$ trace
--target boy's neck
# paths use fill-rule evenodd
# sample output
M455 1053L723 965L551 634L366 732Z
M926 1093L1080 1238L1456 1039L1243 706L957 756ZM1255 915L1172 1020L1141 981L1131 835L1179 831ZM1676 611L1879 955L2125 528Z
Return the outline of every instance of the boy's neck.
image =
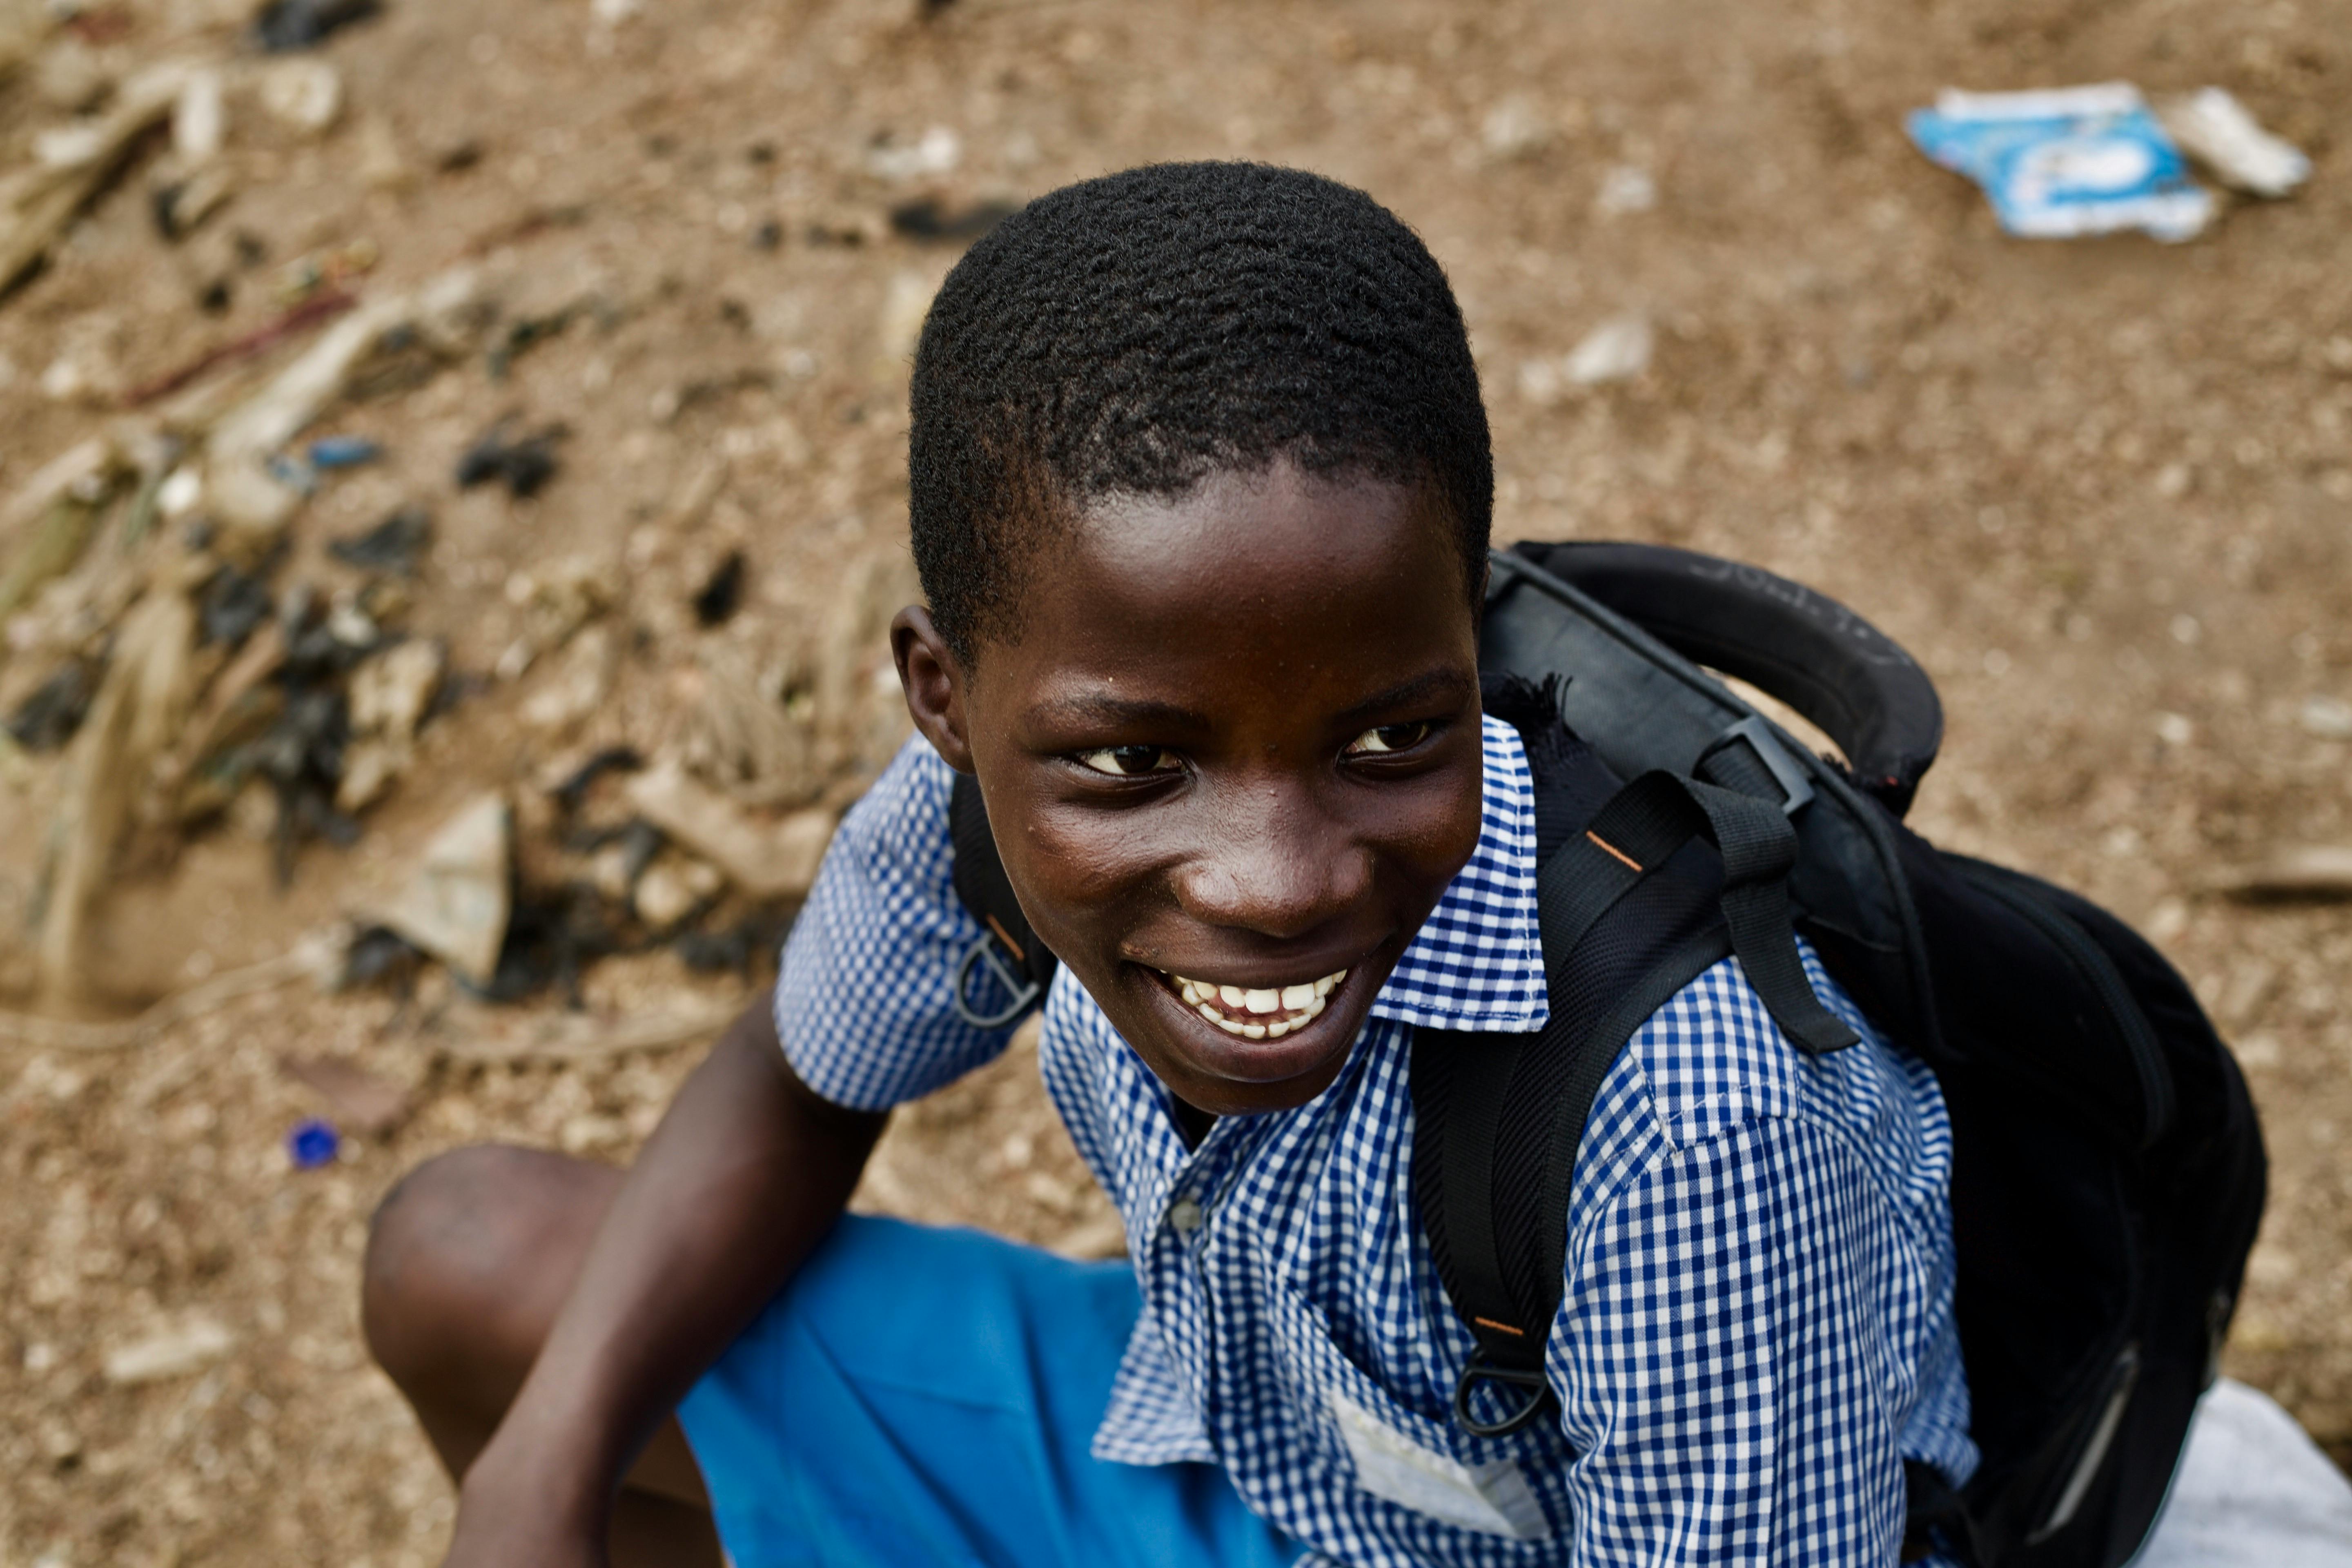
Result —
M1175 1124L1188 1149L1197 1149L1217 1119L1214 1113L1198 1109L1181 1098L1171 1094L1171 1099L1173 1109Z

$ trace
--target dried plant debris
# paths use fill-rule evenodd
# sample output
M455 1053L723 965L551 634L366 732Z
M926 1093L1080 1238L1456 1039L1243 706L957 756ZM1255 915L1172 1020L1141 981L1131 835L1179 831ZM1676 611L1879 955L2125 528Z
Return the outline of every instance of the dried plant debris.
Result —
M58 751L69 742L79 728L97 692L105 665L100 659L79 658L68 659L29 695L4 722L8 734L26 751L37 753Z
M554 477L558 466L554 447L566 433L562 426L553 426L529 436L509 438L514 421L510 416L497 423L463 453L455 471L455 481L462 490L488 483L501 483L514 498L532 498Z
M415 577L420 558L430 546L433 529L431 516L424 508L411 505L401 508L373 527L359 533L330 541L328 552L341 562L365 570L390 573L404 577Z

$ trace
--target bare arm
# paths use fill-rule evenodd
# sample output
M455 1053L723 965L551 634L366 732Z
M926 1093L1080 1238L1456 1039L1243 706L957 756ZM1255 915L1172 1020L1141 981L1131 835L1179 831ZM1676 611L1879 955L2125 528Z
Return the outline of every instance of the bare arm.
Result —
M840 1215L886 1118L844 1110L820 1099L790 1068L763 1000L735 1022L685 1086L626 1178L534 1366L502 1424L465 1479L451 1564L598 1561L607 1512L619 1480L655 1426L794 1272Z

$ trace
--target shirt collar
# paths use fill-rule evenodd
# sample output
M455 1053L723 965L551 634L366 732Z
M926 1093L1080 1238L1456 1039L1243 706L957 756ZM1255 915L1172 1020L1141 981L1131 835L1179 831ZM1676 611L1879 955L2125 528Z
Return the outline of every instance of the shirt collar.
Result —
M1475 848L1400 960L1370 1009L1373 1016L1421 1026L1464 1031L1535 1032L1549 1020L1536 894L1534 785L1517 731L1503 720L1483 718L1484 770L1481 835Z

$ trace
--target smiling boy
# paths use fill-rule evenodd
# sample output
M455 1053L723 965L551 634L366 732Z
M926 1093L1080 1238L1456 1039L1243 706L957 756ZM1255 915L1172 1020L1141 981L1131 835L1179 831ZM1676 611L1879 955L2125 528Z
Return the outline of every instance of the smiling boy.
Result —
M427 1164L386 1202L370 1245L368 1336L463 1487L452 1563L717 1561L711 1525L740 1564L1890 1563L1903 1536L1906 1459L1962 1479L1973 1462L1952 1306L1948 1124L1931 1074L1880 1040L1817 968L1815 991L1864 1038L1832 1057L1797 1052L1729 959L1701 975L1637 1031L1599 1089L1569 1202L1566 1291L1545 1358L1553 1416L1505 1437L1473 1436L1449 1419L1454 1384L1475 1347L1440 1283L1414 1204L1407 1062L1414 1029L1534 1032L1548 1014L1535 898L1535 796L1520 734L1482 711L1476 637L1493 487L1487 430L1462 319L1441 270L1410 230L1360 193L1290 170L1202 163L1137 169L1043 197L968 253L933 305L916 361L910 451L912 538L929 607L901 612L892 639L917 736L844 824L786 950L772 1005L746 1015L696 1073L629 1174L519 1150L466 1150ZM949 800L957 773L977 776L1008 879L1062 970L1046 1000L1040 1055L1056 1109L1126 1221L1129 1264L1079 1265L977 1235L840 1215L886 1113L1000 1053L1008 1036L959 1016L951 976L980 928L955 895Z

